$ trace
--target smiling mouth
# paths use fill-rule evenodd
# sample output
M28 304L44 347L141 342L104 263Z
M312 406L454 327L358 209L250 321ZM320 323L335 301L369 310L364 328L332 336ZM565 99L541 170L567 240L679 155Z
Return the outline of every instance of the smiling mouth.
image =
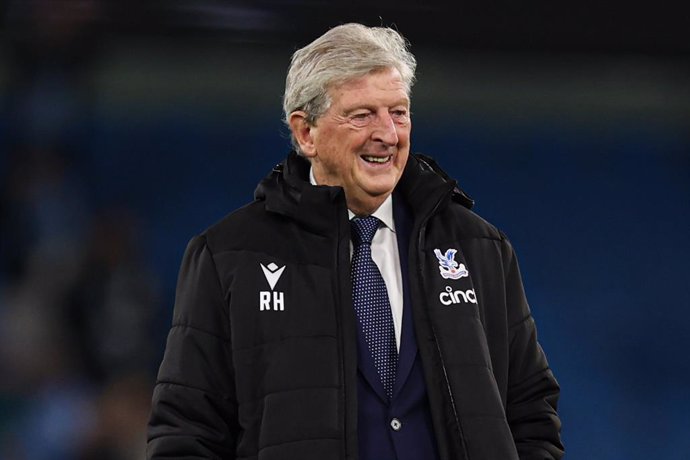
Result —
M392 155L381 157L367 155L363 155L361 158L365 160L366 162L371 163L378 164L382 164L386 163L390 161L392 157Z

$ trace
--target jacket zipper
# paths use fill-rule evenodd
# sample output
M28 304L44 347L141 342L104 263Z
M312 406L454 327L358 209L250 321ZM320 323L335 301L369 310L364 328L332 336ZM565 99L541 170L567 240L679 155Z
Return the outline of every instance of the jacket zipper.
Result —
M440 346L434 325L430 314L429 321L433 338L440 361L447 392L450 399L454 417L459 431L462 449L465 459L469 460L469 458L463 430L457 410L453 393L448 376L444 358ZM424 237L426 228L428 221L437 211L441 204L448 195L448 193L444 193L436 203L430 212L426 215L421 224L417 240L416 256L417 258L417 269L420 279L420 285L423 300L427 298L426 286L423 263L423 254L421 249L424 245ZM450 193L453 193L451 188Z
M340 370L339 370L343 388L342 395L341 405L343 424L343 433L342 460L350 458L349 453L348 424L349 424L348 413L348 399L351 397L349 393L351 389L348 386L345 337L344 328L345 328L343 314L343 288L341 270L341 265L345 260L340 256L343 249L341 243L341 235L345 231L342 219L338 219L336 239L335 270L337 293L336 317L337 325Z

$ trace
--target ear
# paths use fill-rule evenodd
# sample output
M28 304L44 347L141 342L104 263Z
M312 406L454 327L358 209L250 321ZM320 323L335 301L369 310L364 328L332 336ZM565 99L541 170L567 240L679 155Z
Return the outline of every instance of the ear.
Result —
M313 132L314 126L310 125L307 120L307 112L297 110L291 113L288 120L291 131L295 139L299 145L305 157L311 158L316 155L316 150L313 137Z

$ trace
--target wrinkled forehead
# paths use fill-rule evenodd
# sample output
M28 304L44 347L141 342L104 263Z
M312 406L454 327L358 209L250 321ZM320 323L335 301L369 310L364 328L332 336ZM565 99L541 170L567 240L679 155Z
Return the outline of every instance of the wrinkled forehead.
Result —
M405 103L409 105L410 98L409 95L410 90L403 80L398 70L393 67L380 67L356 76L340 80L338 79L333 80L327 87L327 93L332 102L340 99L344 97L351 98L355 98L359 97L366 98L383 97L396 99L397 103Z

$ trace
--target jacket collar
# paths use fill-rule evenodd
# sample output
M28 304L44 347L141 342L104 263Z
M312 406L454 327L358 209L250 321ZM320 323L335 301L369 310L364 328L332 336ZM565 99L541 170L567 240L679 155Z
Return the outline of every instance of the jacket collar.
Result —
M457 182L445 173L432 158L421 154L412 154L409 158L402 176L397 187L411 208L415 218L428 214L445 198L453 199L469 209L474 205L474 201L463 191L459 187Z
M264 201L267 210L290 218L319 234L327 234L333 227L333 223L339 219L342 213L346 213L345 195L341 187L321 186L311 185L309 179L310 162L293 151L262 180L255 191L255 199ZM415 220L430 213L445 199L453 199L468 208L472 207L474 201L458 187L457 182L451 178L429 157L418 154L411 154L396 190L409 205Z

